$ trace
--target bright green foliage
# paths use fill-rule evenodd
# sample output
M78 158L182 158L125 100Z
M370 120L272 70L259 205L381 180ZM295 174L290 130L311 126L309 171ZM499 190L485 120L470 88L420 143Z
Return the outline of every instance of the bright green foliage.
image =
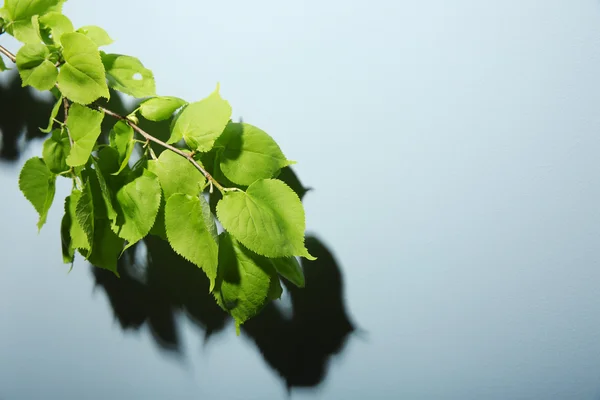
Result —
M246 192L235 191L226 194L217 206L217 215L225 229L244 245L259 254L269 257L275 257L302 256L312 260L312 258L304 246L305 219L303 207L298 197L289 187L279 180L270 179L266 180L258 180L248 187Z
M4 71L9 70L9 69L4 62L4 61L0 56L0 72Z
M147 168L158 176L163 192L165 200L177 193L187 194L193 196L198 196L204 187L206 180L204 176L186 159L170 151L163 151L157 160L149 161Z
M211 292L214 286L217 273L218 253L218 244L214 234L215 229L212 217L208 224L203 209L208 208L205 200L202 204L198 197L185 194L179 193L167 198L165 212L165 224L168 241L175 252L202 269L211 281Z
M165 220L165 207L166 203L163 195L156 218L154 224L149 233L149 235L153 235L159 237L164 240L168 241L166 233Z
M47 127L43 129L41 128L40 127L40 131L44 133L48 133L51 132L56 118L60 109L61 103L62 105L63 99L61 95L57 100L51 111Z
M282 168L292 164L286 158L277 144L268 134L258 128L246 123L229 123L219 140L217 145L222 146L219 150L218 155L221 170L228 179L237 184L247 186L259 179L265 179L272 178Z
M41 16L49 12L56 11L60 11L65 0L5 0L4 7L0 15L8 23L5 27L6 31L22 42L27 43L36 43L40 40L37 31L32 22L32 17L37 16Z
M23 86L29 85L39 90L43 91L51 89L57 81L58 71L54 64L48 60L50 53L47 47L42 44L27 44L19 50L16 56L16 62L22 81Z
M113 43L113 41L105 30L100 27L92 25L87 26L83 26L76 31L85 35L91 39L98 47L105 46Z
M105 176L109 175L113 175L119 168L119 156L117 150L110 146L106 146L101 148L98 152L98 156L97 163L98 166ZM130 169L128 165L121 174L119 174L118 178L123 179L126 177ZM112 179L109 176L108 179Z
M272 266L268 259L248 250L224 231L219 237L219 262L217 280L215 288L215 296L219 305L230 313L234 318L238 326L258 313L266 303L271 286Z
M35 15L43 15L48 12L57 10L57 7L66 0L5 0L4 8L8 11L8 21L16 21L30 19Z
M283 258L275 258L270 260L278 273L285 278L295 285L299 287L305 287L305 280L303 271L298 261L295 257L285 257Z
M278 272L271 268L271 272L270 276L271 280L268 294L267 299L270 300L275 300L280 299L283 292L283 289L281 285L281 282L277 273Z
M108 54L102 53L102 62L106 70L106 76L111 87L124 93L138 98L151 96L155 96L155 83L153 73L142 64L137 58L129 56L116 54Z
M117 261L123 250L124 240L120 238L111 230L110 221L104 219L100 219L96 221L94 233L93 246L93 251L87 258L90 263L98 267L113 271L118 277L117 265Z
M94 233L94 197L92 193L92 183L89 179L84 185L81 195L76 205L76 219L78 223L83 230L87 239L88 243L93 243ZM93 252L93 245L92 250Z
M73 246L73 241L71 231L73 222L73 218L74 214L71 214L72 205L72 196L67 196L65 200L64 213L65 213L61 222L61 244L63 259L63 263L73 263L75 250Z
M74 144L66 161L69 166L79 166L83 165L87 162L101 131L101 124L104 117L104 114L81 105L74 103L70 109L66 124Z
M77 217L77 207L82 196L82 192L75 189L67 199L65 210L65 214L63 218L63 226L68 227L70 240L70 245L72 249L91 250L91 243L88 235L80 223ZM89 231L90 227L85 228ZM83 217L82 213L81 217Z
M218 243L218 233L213 214L212 213L208 202L204 195L198 196L201 207L203 220L204 218L205 225L214 241Z
M117 150L118 156L119 167L118 171L113 174L116 175L123 171L127 166L135 145L134 138L134 133L132 127L123 121L118 121L110 132L110 143L113 148Z
M116 212L113 205L113 194L111 189L103 173L99 164L93 156L92 159L95 172L99 187L101 192L102 198L106 212L106 216L109 220L114 221L117 216Z
M157 176L147 170L144 170L143 173L122 187L116 194L116 199L117 217L112 226L113 231L121 238L128 241L128 247L134 244L148 234L153 225L160 205L161 197L161 189Z
M40 17L39 20L40 27L42 31L47 31L47 34L41 34L43 40L47 35L50 40L50 43L61 45L61 36L65 33L70 33L74 31L74 28L72 23L67 17L60 13L56 12L51 12Z
M76 29L62 11L63 0L5 0L0 12L0 28L24 43L16 55L16 65L24 85L51 92L56 99L46 126L39 129L48 135L43 145L42 158L34 157L26 162L19 177L19 188L39 213L38 230L43 226L55 195L55 182L58 175L70 180L73 189L64 202L60 233L63 262L72 264L77 253L95 266L109 270L119 276L119 259L125 250L148 235L153 235L168 242L175 252L201 269L210 280L210 290L219 305L233 316L239 334L240 325L258 313L269 302L281 298L282 290L281 277L302 288L306 280L297 257L313 258L304 246L305 215L300 199L307 191L288 165L292 164L272 137L258 127L245 123L233 123L231 105L220 96L219 88L202 100L190 103L177 97L157 96L153 74L136 58L118 54L105 54L98 47L112 44L112 39L102 28L90 25ZM124 94L143 99L129 115L117 115L102 98L109 99L109 87ZM107 135L101 136L105 115L116 123ZM168 142L151 135L170 125ZM0 54L0 72L7 68ZM217 220L225 230L219 236Z
M168 143L173 143L177 142L183 138L190 149L205 152L211 150L214 144L216 139L220 136L231 117L232 110L229 104L226 100L222 99L219 93L219 85L217 89L208 97L200 101L188 105L181 113L176 120Z
M20 189L28 200L32 203L39 215L39 220L37 226L39 231L46 222L47 214L54 199L55 191L55 185L56 177L49 169L41 158L37 157L33 157L26 162L19 176L19 185Z
M92 40L82 33L75 32L65 34L61 36L61 41L64 48L62 54L66 63L61 66L58 78L58 85L63 95L74 102L84 104L88 104L96 100L101 97L108 98L110 97L106 80L104 67L97 46Z
M52 131L52 135L44 142L43 149L43 160L52 173L58 174L69 170L69 167L66 162L68 156L71 148L69 140L62 130L58 129Z
M141 103L139 109L141 115L145 118L152 121L158 121L165 120L171 117L175 111L187 103L182 99L175 97L164 96L162 97L155 97L147 100Z

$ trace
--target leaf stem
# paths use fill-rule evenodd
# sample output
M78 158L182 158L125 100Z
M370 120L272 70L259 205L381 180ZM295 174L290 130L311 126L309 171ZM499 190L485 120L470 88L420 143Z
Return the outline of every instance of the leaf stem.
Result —
M16 63L16 56L4 47L1 44L0 47L0 53L4 54L7 57L14 63Z
M197 169L203 174L210 184L216 186L222 193L233 190L229 188L225 188L214 179L211 174L207 171L195 160L191 154L186 153L179 149L162 141L146 132L136 124L126 117L98 105L98 110L103 112L108 115L125 122L146 139L152 141L169 150L185 158Z
M117 119L125 122L146 139L152 141L173 152L185 158L196 168L203 174L211 186L211 190L213 185L223 194L230 191L238 191L238 188L225 188L213 178L211 174L200 165L193 157L194 153L188 154L177 148L162 141L146 132L130 119L98 105L98 110ZM14 63L16 63L16 56L0 44L0 52L10 59ZM63 97L63 102L65 114L65 124L68 116L69 104L67 98ZM71 145L73 147L73 141L67 126L67 131Z

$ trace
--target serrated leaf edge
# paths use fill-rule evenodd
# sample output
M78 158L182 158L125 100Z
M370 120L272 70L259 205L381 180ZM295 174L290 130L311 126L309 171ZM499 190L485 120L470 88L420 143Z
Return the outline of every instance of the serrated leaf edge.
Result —
M213 293L215 287L216 281L216 277L214 278L209 277L205 270L203 266L197 264L176 249L174 247L171 242L168 225L166 222L166 200L165 202L165 230L167 238L167 241L174 252L180 256L187 261L201 269L205 274L209 280L210 284L209 289L209 293ZM183 195L187 197L195 198L195 196L191 196L187 194L183 193L173 193L169 198L169 199L178 194ZM197 199L200 204L200 208L202 206L199 199ZM207 227L207 233L211 236ZM219 243L217 241L217 248L219 247ZM203 224L206 225L204 222L203 217L202 220ZM218 273L218 263L217 265L217 275Z
M255 250L256 249L251 249L245 245L231 232L229 232L221 222L221 224L226 231L230 234L241 244L253 252L259 255L269 258L276 258L296 256L300 256L312 261L316 260L317 258L311 255L306 247L305 242L306 235L303 233L302 243L303 245L304 251L299 254L296 254L284 256L279 256L275 257L267 255ZM288 188L298 200L301 203L303 211L304 225L306 225L306 217L302 203L299 197L296 192L291 189L291 187L281 180L274 178L267 179L260 179L252 183L253 184L259 181L268 181L266 180L279 181ZM217 219L220 221L222 221L220 209L219 204L220 206L222 200L231 192L226 192L222 199L219 200L216 207ZM243 191L244 195L248 196L247 192ZM250 188L251 184L248 188Z

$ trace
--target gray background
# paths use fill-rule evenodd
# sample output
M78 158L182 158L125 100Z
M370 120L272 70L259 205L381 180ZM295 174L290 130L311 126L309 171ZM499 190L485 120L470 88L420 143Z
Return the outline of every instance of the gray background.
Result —
M106 50L138 56L155 74L159 94L180 96L190 101L202 99L220 82L223 96L232 103L234 114L272 134L290 159L299 160L296 169L304 183L316 189L306 196L307 226L332 248L343 269L347 308L365 334L352 336L342 354L333 358L326 381L316 391L294 390L292 398L353 399L596 399L600 398L600 270L598 250L600 235L600 172L597 155L600 149L600 2L591 0L321 1L83 1L69 1L64 10L77 26L96 24L105 28L117 42ZM190 323L183 332L189 355L182 362L164 356L145 333L122 335L103 293L95 292L87 265L78 261L70 275L61 261L58 233L62 202L55 202L45 229L37 236L35 212L17 190L17 173L25 159L41 152L41 142L34 143L18 163L0 168L0 254L0 397L4 399L208 398L243 399L285 398L285 388L245 337L236 337L233 326L202 347ZM65 180L58 189L57 199L67 194L69 183ZM16 50L15 43L3 36L0 43Z

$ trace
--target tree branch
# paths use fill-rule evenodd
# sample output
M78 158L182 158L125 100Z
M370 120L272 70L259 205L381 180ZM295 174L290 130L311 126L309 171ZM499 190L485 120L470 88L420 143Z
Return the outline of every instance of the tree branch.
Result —
M0 45L0 53L4 54L7 57L14 63L16 63L16 56L4 47Z
M177 148L162 141L146 132L133 122L126 117L118 114L98 105L97 109L108 115L125 122L146 139L152 141L169 150L185 158L196 168L203 174L211 186L214 185L222 192L229 191L233 189L225 188L214 179L211 174L207 171L195 160L193 158L192 154L188 154Z
M213 185L223 193L225 192L240 189L234 188L225 188L213 178L211 174L200 165L197 161L193 159L193 155L186 153L181 150L158 139L146 132L133 122L126 117L109 110L98 105L98 110L117 119L125 122L148 141L152 141L173 152L185 158L204 175L211 187L211 193ZM0 45L0 52L10 59L14 63L16 63L16 56L4 47ZM69 105L67 98L63 98L63 103L65 114L65 124L68 115ZM73 142L67 127L69 139L72 147Z

